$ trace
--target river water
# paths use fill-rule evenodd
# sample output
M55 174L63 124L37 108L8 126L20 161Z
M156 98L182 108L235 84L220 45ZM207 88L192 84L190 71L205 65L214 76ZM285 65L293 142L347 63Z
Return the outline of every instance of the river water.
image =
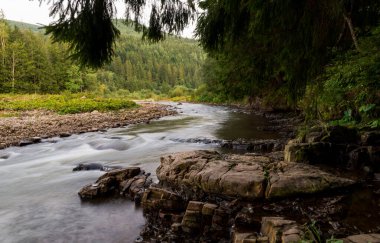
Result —
M229 108L196 104L187 104L179 105L172 103L180 113L175 116L162 118L147 124L130 125L124 128L110 129L106 132L88 133L62 138L47 139L41 143L23 147L12 147L0 151L0 242L134 242L145 222L140 208L135 207L134 203L123 199L112 199L96 203L81 202L77 194L81 187L94 181L105 172L95 171L72 172L73 167L82 162L98 162L106 165L139 166L154 175L159 163L160 156L174 152L201 149L219 149L215 144L185 143L177 141L192 138L226 139L247 138L261 139L276 138L277 134L261 131L255 128L266 125L267 121L263 117L242 113Z

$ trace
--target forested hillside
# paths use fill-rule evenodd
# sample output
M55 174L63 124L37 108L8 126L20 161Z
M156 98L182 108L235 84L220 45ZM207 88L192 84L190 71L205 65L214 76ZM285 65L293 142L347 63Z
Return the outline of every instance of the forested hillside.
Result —
M171 37L164 42L152 44L141 40L141 34L134 32L133 28L125 25L120 21L116 22L121 31L121 35L116 44L115 56L112 62L99 69L84 68L69 59L68 45L60 43L53 43L37 26L18 22L0 20L0 56L1 60L0 71L0 93L59 93L63 91L75 92L88 91L103 93L109 91L122 90L126 93L144 89L166 94L176 86L180 86L182 90L195 88L200 82L200 68L205 58L205 54L195 41L187 39Z

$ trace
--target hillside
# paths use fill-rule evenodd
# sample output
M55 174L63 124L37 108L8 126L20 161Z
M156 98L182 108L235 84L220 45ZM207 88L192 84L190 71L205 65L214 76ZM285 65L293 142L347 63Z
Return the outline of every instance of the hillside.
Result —
M43 33L44 31L45 30L41 29L42 26L37 25L23 22L10 20L6 20L6 21L10 27L16 27L22 29L27 29L32 31L35 32Z
M66 90L72 92L86 91L106 93L122 89L124 93L138 91L143 89L157 93L168 93L176 86L181 86L182 91L198 87L201 81L200 70L206 55L194 40L169 36L165 41L153 44L142 40L141 33L136 32L132 26L126 25L121 21L117 21L117 25L122 33L116 44L114 60L102 68L96 70L84 68L68 59L69 54L67 45L60 43L52 43L49 37L43 34L43 29L36 25L14 21L7 21L0 28L4 28L6 46L0 52L0 56L4 61L0 68L1 77L0 92L5 93L9 92L24 93L58 93Z

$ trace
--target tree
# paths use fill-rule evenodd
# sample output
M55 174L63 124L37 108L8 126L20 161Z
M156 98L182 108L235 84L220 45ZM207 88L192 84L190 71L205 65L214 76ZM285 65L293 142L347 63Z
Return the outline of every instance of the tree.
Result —
M312 0L254 1L226 1L206 0L201 2L200 6L204 11L199 18L196 31L202 45L210 55L216 59L218 64L225 68L221 81L226 85L237 87L251 84L251 88L245 89L246 93L242 92L241 95L250 95L251 90L270 85L274 82L287 89L288 100L293 104L303 95L307 83L312 81L322 70L324 66L331 57L331 49L345 50L353 44L357 45L356 36L367 32L370 27L377 24L380 16L380 2L373 0L354 1L350 0L328 0L316 1ZM344 28L353 24L357 32L353 33L351 27Z
M51 25L45 27L47 34L52 34L54 41L61 41L69 43L69 49L73 52L72 57L77 60L83 65L95 67L100 67L105 63L110 62L114 53L114 43L116 39L120 34L113 21L115 17L115 9L114 0L80 0L76 1L62 0L52 1L51 15L58 17L58 20ZM127 19L134 19L136 29L142 30L144 36L151 40L155 41L162 40L166 33L177 33L183 30L192 18L192 14L195 10L195 6L191 0L186 3L176 0L152 1L150 19L148 28L141 25L143 8L148 2L144 0L125 0Z

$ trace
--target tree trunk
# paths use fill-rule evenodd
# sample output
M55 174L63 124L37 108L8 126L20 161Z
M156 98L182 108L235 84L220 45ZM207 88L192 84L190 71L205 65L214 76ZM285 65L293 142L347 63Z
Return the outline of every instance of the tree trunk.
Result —
M360 49L358 43L353 26L351 19L352 18L347 17L344 13L343 16L345 20L346 21L350 31L352 39L354 43L356 49L360 52Z
M16 61L15 56L15 52L13 49L12 54L12 93L14 93L15 85L15 69Z

